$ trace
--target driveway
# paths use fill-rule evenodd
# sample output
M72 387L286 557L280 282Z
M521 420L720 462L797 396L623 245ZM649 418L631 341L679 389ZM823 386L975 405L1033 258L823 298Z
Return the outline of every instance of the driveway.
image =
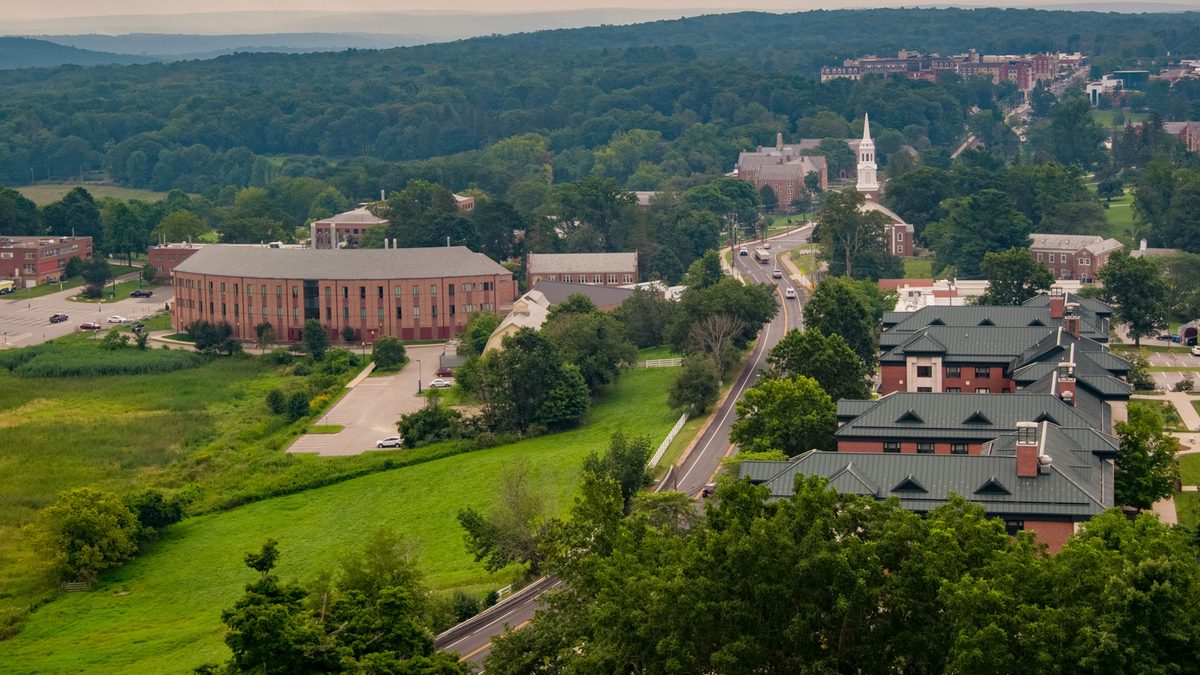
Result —
M312 453L324 456L341 456L356 455L376 448L376 442L381 438L397 434L396 424L401 415L420 409L426 400L417 395L418 376L425 387L433 379L443 345L422 345L408 347L409 364L397 374L366 378L359 383L317 421L315 425L338 425L344 428L333 434L304 434L288 448L287 453Z
M30 299L9 299L0 295L0 348L32 346L77 331L79 324L86 321L96 321L103 325L107 316L120 315L130 319L136 319L153 314L173 299L173 287L166 285L154 289L154 295L149 298L131 298L115 302L105 303L72 301L68 299L80 293L82 289L77 288ZM70 318L66 322L51 324L48 319L55 313L67 314ZM122 280L137 276L125 275Z

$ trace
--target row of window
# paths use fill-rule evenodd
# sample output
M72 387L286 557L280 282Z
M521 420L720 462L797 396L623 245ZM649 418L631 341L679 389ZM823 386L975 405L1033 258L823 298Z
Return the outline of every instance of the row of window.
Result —
M1037 261L1053 264L1055 261L1055 254L1038 252L1036 256ZM1076 261L1079 266L1090 267L1091 265L1091 258L1080 258ZM1062 253L1058 255L1058 263L1068 263L1068 254Z
M915 390L919 393L933 393L933 388L928 386L918 386ZM944 389L944 393L962 393L962 389L958 387L948 387ZM974 388L974 393L984 394L991 393L990 387Z
M478 305L472 304L466 304L462 306L461 312L465 314L472 314L481 311L487 312L494 311L494 306L491 302ZM187 308L195 308L195 302L191 299L182 299L177 301ZM421 317L420 307L413 307L411 311L411 317L418 321ZM384 319L384 309L380 306L376 311L376 318L381 324ZM328 305L325 309L325 321L332 321L332 310ZM246 318L254 319L254 307L247 305ZM403 318L402 307L395 307L395 317L398 321ZM284 311L282 307L275 307L276 318L282 320ZM365 322L367 314L365 307L359 309L359 319ZM268 310L267 306L261 306L260 316L264 319L268 318ZM292 307L292 316L293 320L299 320L299 307ZM228 306L224 303L220 303L220 316L226 316ZM241 312L239 304L234 304L232 315L237 318ZM349 321L349 307L343 307L342 316L343 320ZM208 314L215 315L215 306L214 302L208 302ZM438 307L430 307L430 317L435 319L438 315ZM449 306L449 316L456 316L456 306ZM204 306L202 302L199 309L203 313Z
M599 284L604 284L605 275L601 274L592 274L590 283L588 280L589 275L585 274L574 275L568 274L559 275L551 274L550 275L538 276L537 279L544 279L550 281L561 281L566 283ZM614 284L618 283L619 274L607 274L607 284ZM623 283L628 284L634 283L634 275L630 273L625 273Z
M461 292L475 292L477 285L481 291L494 291L494 282L483 282L481 283L464 283L457 286ZM218 288L220 293L224 294L227 289L225 282L221 282L216 287L213 281L208 281L207 290L211 293L216 292ZM179 279L184 288L191 289L195 287L194 280L190 279ZM411 289L413 298L420 297L420 284L412 284ZM430 284L429 296L434 298L438 296L438 284ZM358 286L358 297L364 300L367 296L367 286ZM246 295L251 297L255 292L256 288L255 284L246 284ZM291 286L290 291L292 299L298 299L299 286ZM447 284L447 295L455 296L456 284ZM380 299L384 298L384 286L376 286L376 297ZM332 286L324 286L324 294L327 300L332 297ZM350 287L342 286L342 299L349 299ZM275 285L275 294L278 298L283 295L283 285ZM257 286L262 297L268 294L268 285ZM394 288L396 298L402 297L404 291L400 285ZM232 291L235 296L240 292L238 283L232 283Z
M962 367L958 366L946 366L944 369L944 376L948 378L962 378ZM927 378L932 377L932 365L918 365L916 368L916 376L920 378ZM991 373L991 367L974 367L974 374L975 378L989 378Z
M930 454L934 453L934 442L917 442L917 452L920 454ZM884 441L884 452L893 453L897 453L901 452L901 445L900 441ZM951 443L951 454L968 454L967 443Z

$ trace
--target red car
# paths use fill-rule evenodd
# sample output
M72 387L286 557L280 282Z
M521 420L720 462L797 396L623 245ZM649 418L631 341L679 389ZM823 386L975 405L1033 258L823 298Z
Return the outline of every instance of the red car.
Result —
M93 322L85 322L79 325L79 330L97 330L101 329L100 324Z
M435 372L435 376L440 378L451 377L453 376L452 369L445 367L439 367Z

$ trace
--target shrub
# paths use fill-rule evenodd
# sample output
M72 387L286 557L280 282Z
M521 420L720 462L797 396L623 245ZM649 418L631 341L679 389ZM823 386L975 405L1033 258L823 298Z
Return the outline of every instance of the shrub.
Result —
M456 410L442 406L437 397L433 395L422 409L402 416L397 425L405 447L415 448L454 438L463 436L464 426L462 414Z
M117 566L135 553L138 523L134 513L113 493L90 488L77 488L60 494L54 503L38 514L37 519L30 527L36 547L52 574L61 581L82 580L94 580L99 572Z
M286 397L282 390L277 388L269 391L266 397L266 403L269 410L272 414L279 415L283 414L287 408L287 402Z
M349 326L345 326L341 331L341 336L344 342L356 342L357 333L355 329Z
M274 349L265 356L272 363L276 365L288 365L294 362L294 356L285 348L280 347Z
M289 422L293 422L301 419L309 414L309 398L303 391L294 391L287 397L286 416Z
M138 540L143 544L153 540L160 529L182 520L187 499L179 496L167 496L161 490L148 489L125 497L123 501L126 506L135 516L139 525Z
M461 590L455 590L452 605L456 623L460 623L478 614L481 610L480 599Z
M378 368L385 369L393 368L404 364L406 360L406 351L404 345L396 338L392 336L385 336L378 339L372 347L372 358Z
M101 347L108 350L114 350L122 348L128 345L130 336L122 334L117 328L112 328L106 334L101 343Z
M299 363L293 367L292 372L293 375L302 377L307 376L311 374L311 369L309 365L305 363Z
M302 341L307 352L317 361L322 360L328 347L328 337L325 330L318 319L309 319L305 321L302 333Z

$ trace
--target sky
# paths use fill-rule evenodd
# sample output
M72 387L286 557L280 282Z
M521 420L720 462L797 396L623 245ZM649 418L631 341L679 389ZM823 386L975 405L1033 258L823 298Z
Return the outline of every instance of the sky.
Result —
M74 17L260 11L384 12L425 10L429 11L510 12L575 10L592 8L633 7L641 9L699 9L800 11L805 9L877 6L910 6L936 3L895 0L734 0L499 0L340 0L332 3L327 0L170 0L108 0L100 4L94 0L0 0L0 21ZM957 2L942 0L939 4L1033 6L1074 4L1077 0L963 0Z

